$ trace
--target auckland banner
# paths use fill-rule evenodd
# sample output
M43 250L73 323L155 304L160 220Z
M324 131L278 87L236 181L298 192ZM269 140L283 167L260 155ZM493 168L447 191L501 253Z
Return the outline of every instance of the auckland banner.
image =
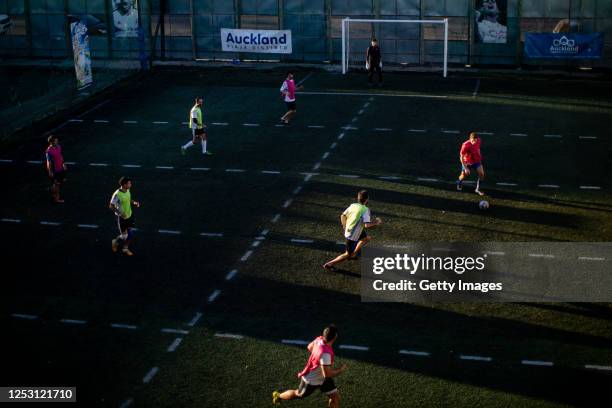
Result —
M87 26L80 21L70 23L70 29L72 44L75 69L77 81L77 88L80 89L92 84L91 58L89 44L89 38L87 32Z
M586 59L601 58L603 47L603 33L590 33L586 34L570 33L527 33L525 37L524 51L526 56L530 58L543 58Z
M232 29L222 28L221 33L222 51L239 52L268 53L275 53L292 54L292 45L291 30L265 30L243 29Z

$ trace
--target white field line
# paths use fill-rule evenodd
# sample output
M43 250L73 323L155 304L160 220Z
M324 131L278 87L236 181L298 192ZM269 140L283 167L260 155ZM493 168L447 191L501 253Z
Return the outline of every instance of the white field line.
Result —
M313 166L313 170L318 170L320 168L321 164L322 163L318 162Z
M538 258L543 258L550 259L555 258L555 255L548 254L530 253L528 255L529 257Z
M3 218L1 220L2 222L17 223L21 223L21 220L19 219Z
M258 127L261 125L257 123L243 123L242 125L245 127Z
M350 345L346 345L344 344L339 346L340 349L345 349L361 351L369 351L369 347L365 346Z
M14 313L10 315L13 316L11 317L17 318L29 320L33 320L38 319L38 316L36 315L24 314L18 313Z
M30 164L41 164L44 163L40 160L28 160L27 163Z
M77 227L81 228L90 229L95 229L99 228L99 226L95 224L77 224Z
M14 161L11 159L0 159L0 162L3 163L11 163Z
M71 166L76 165L76 162L68 161L65 162L66 165L70 165Z
M338 175L339 177L355 179L360 178L360 176L359 175L345 174L340 174Z
M244 338L244 336L239 334L223 333L215 333L214 337L223 338L237 339L239 340Z
M41 226L42 225L51 226L58 226L62 224L58 222L44 221L40 221Z
M372 95L372 99L374 96L395 97L419 98L423 98L444 99L449 97L445 95L430 95L426 94L422 95L418 94L394 94L376 93L374 94L370 93L348 92L299 92L300 95L323 95L346 96L367 96Z
M293 238L292 237L291 242L295 243L299 243L306 244L312 243L315 241L311 239L297 239Z
M479 356L473 355L461 355L458 357L462 360L479 361L483 361L488 362L492 361L492 358L490 357Z
M293 191L294 196L295 195L299 194L302 189L302 186L300 186L296 187Z
M159 228L158 233L163 234L176 235L180 235L181 233L181 231L177 230L172 230L160 229Z
M261 173L264 174L281 174L281 172L279 171L266 170L262 170Z
M207 167L191 167L190 170L195 171L208 171L211 169Z
M212 125L221 126L226 126L229 124L226 122L212 122Z
M577 138L587 140L594 140L598 138L594 136L580 136Z
M140 168L141 166L142 165L132 164L125 164L121 165L121 167L128 168Z
M247 261L252 254L253 254L253 250L247 250L244 255L240 258L240 261L243 262Z
M487 255L501 256L504 256L506 253L502 251L487 251L483 253Z
M544 137L547 138L562 138L562 135L554 134L545 134Z
M355 117L351 119L351 123L353 123L357 121L358 119L359 118Z
M383 132L389 131L391 131L394 129L388 128L376 128L373 130Z
M278 213L272 218L271 222L273 223L277 223L279 220L281 216L281 215L282 214Z
M411 129L407 130L410 132L423 133L427 131L424 129Z
M153 121L153 124L168 124L168 122L166 121Z
M605 261L606 259L607 258L601 257L589 257L581 256L576 259L583 261Z
M126 124L137 124L138 122L139 121L131 120L123 120L123 123Z
M588 190L599 190L602 188L599 186L590 186L582 185L578 188Z
M157 367L153 367L143 378L143 383L147 384L148 383L150 382L157 373L159 370L159 368Z
M199 234L200 236L209 237L223 237L223 235L225 234L221 233L203 232Z
M313 176L318 175L318 173L307 173L309 174L305 174L304 181L304 182L308 182Z
M348 125L349 126L345 126L340 129L347 130L359 130L357 129L359 128L355 127Z
M521 360L521 364L525 365L542 366L549 366L549 367L554 365L553 362L546 361L532 360Z
M281 342L282 344L299 345L308 345L309 343L308 341L302 340L286 339L282 339Z
M243 169L227 168L229 169L225 169L225 172L228 172L241 173L246 171Z
M287 199L283 205L283 208L287 208L291 205L293 200L292 199L288 199L288 201Z
M612 371L612 366L594 365L590 364L586 364L585 367L586 369L603 370L608 371Z
M238 272L238 270L236 269L234 269L229 272L228 273L225 278L226 281L232 280L236 275Z
M95 120L92 122L97 123L109 123L109 121L107 120Z
M363 108L367 108L370 104L371 103L367 102L363 105Z
M477 134L482 135L492 135L496 134L493 132L483 131L480 131L476 132Z
M321 125L308 125L307 128L311 128L320 129L325 128L325 126Z
M61 319L60 321L61 323L70 324L75 324L82 325L87 324L87 321L83 320L73 319Z
M195 315L187 325L191 327L195 326L202 316L202 314L201 312L197 312Z
M408 355L419 356L424 357L428 357L432 354L429 352L423 351L405 350L401 350L400 349L399 354Z
M89 166L98 167L105 167L109 165L106 163L89 163Z
M337 142L333 142L330 146L330 149L335 149L337 145Z
M178 329L168 328L162 328L161 331L162 333L166 333L179 334L185 335L189 334L189 331L187 330Z
M441 132L448 134L458 134L461 132L458 130L444 130Z
M509 183L503 182L499 182L497 183L496 184L496 185L503 186L516 186L519 184L515 183Z
M549 184L539 184L538 187L543 188L557 188L561 187L559 185Z
M323 155L321 159L322 160L326 160L329 156L330 153L327 150Z
M386 180L399 180L402 178L395 176L382 176L380 177L379 178L379 179Z
M476 83L475 88L472 95L473 98L476 98L477 95L479 90L480 84L480 78L477 78L477 82Z
M424 178L421 177L417 178L417 181L432 182L436 182L440 181L436 178Z
M74 122L79 123L83 122L83 119L71 119L67 121L70 122Z
M251 247L255 248L259 246L261 243L262 242L256 239L255 240L251 245Z
M346 133L340 133L337 138L337 140L342 140L344 138L345 134Z
M175 169L174 168L174 166L155 166L156 169L171 170Z
M217 297L221 294L221 290L215 289L208 298L208 302L211 303L215 301Z
M358 111L358 115L362 115L364 113L364 109L362 109Z
M269 229L266 229L262 230L262 231L260 235L265 236L269 233Z
M134 400L133 398L129 398L124 401L123 401L119 407L120 408L127 408L131 406L133 404Z
M167 349L167 352L174 352L180 344L182 342L182 338L181 337L177 337L169 346Z
M113 323L109 325L113 328L126 329L130 330L134 330L138 329L138 326L134 325L125 324L121 323Z
M517 137L527 137L528 135L524 133L510 133L510 136Z

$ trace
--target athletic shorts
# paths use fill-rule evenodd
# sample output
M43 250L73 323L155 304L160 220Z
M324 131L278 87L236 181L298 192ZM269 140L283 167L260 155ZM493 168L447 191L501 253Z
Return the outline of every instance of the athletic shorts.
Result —
M125 219L121 217L117 217L118 219L118 224L120 233L124 233L125 232L129 229L134 228L135 223L134 221L134 217L133 215L126 219Z
M462 166L462 171L464 167L466 167L470 170L476 170L483 165L479 162L464 166Z
M349 240L351 239L346 239L346 242L345 247L347 252L351 255L353 255L355 251L357 245L359 241L367 237L367 234L364 227L362 232L357 241Z
M322 384L318 385L314 385L306 383L302 377L300 383L298 387L298 395L302 398L308 397L310 395L316 390L319 389L321 393L328 395L328 396L337 392L338 391L332 378L326 378Z
M296 102L294 101L290 102L285 102L286 106L288 110L296 110L297 108Z
M64 182L66 178L66 171L64 170L58 172L54 172L51 178L52 179L54 183L60 184Z
M192 132L194 139L197 138L198 138L205 134L205 130L202 128L195 128L197 129L192 129Z

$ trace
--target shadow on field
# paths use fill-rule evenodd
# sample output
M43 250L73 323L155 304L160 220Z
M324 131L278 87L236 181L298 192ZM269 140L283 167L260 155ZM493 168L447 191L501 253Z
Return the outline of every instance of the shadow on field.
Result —
M384 189L368 188L372 202L385 203L396 205L407 205L432 210L459 212L484 216L494 217L498 219L551 226L562 226L568 228L575 229L579 227L581 220L578 216L498 205L488 213L483 214L473 202L456 199L429 196L404 192L398 192ZM356 189L354 186L325 182L318 182L313 184L308 188L315 193L353 197Z
M413 304L395 303L361 303L358 296L336 291L241 275L223 301L212 306L207 313L206 324L216 331L231 332L276 343L283 339L312 340L330 321L338 324L340 336L335 349L340 358L347 358L460 383L580 406L588 406L586 394L594 401L607 396L611 376L599 372L560 365L559 361L568 350L578 346L601 350L603 355L612 348L612 341L606 338L545 327L515 320L475 316ZM521 365L521 359L550 359L557 362L555 367L532 367ZM459 360L458 354L490 356L495 360L489 363ZM401 349L431 352L431 357L418 357L399 354ZM341 344L369 346L368 352L340 349ZM378 386L382 392L392 391L396 385L383 382ZM368 381L376 385L381 379L371 378L352 381ZM332 279L321 270L321 281ZM295 361L296 371L305 361ZM339 383L350 380L348 375L340 378Z

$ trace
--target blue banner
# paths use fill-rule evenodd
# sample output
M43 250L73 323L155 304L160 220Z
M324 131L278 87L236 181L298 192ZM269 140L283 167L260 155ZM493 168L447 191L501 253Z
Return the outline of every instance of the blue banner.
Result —
M603 47L603 33L590 33L586 34L570 33L526 33L525 39L524 52L528 58L551 58L574 59L586 59L601 58Z
M73 54L77 83L77 88L81 89L92 84L91 59L87 26L83 21L77 21L70 24L70 30L73 50Z

